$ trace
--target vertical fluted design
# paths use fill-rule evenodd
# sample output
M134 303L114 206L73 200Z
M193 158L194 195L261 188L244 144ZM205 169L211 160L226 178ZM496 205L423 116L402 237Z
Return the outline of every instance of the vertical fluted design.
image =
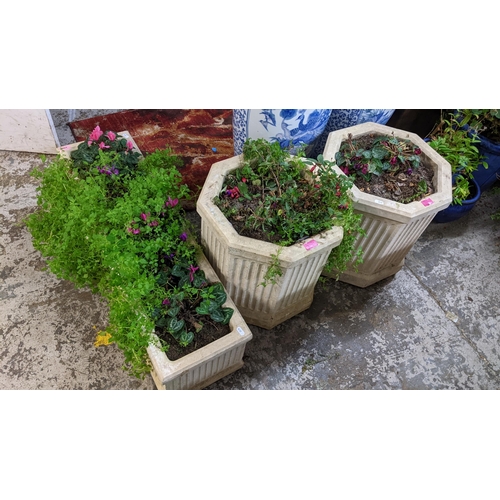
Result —
M276 284L261 285L271 262L271 255L269 251L259 252L259 245L231 247L224 235L219 232L210 219L204 220L202 217L201 240L206 256L246 321L252 324L266 328L271 328L308 307L312 301L315 286L331 250L341 242L342 233L338 228L326 237L320 238L321 244L314 252L305 252L301 249L297 249L297 258L279 262L283 273Z
M429 224L434 216L434 213L432 215L418 219L410 223L399 225L392 238L387 244L387 246L381 257L379 264L374 271L377 272L390 266L394 266L401 262Z
M178 377L164 384L166 390L182 390L199 387L203 386L205 381L214 377L219 373L223 372L238 364L244 355L245 345L240 345L209 359L202 363L183 373Z
M405 224L386 220L368 215L363 215L362 226L366 232L366 236L357 238L356 246L363 248L363 262L358 268L358 272L366 274L376 273L385 268L398 265L406 255L428 225L434 216L434 214L429 215Z
M362 226L367 236L359 236L354 244L357 251L360 247L363 251L363 263L359 265L354 272L353 261L345 273L341 273L340 280L358 286L367 286L396 273L404 263L404 259L415 243L433 219L435 212L405 223L365 213L362 219ZM333 273L325 273L326 276L337 276Z

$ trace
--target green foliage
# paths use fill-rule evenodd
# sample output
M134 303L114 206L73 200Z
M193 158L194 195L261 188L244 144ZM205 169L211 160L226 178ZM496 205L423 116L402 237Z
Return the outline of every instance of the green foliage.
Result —
M476 133L484 136L495 143L500 143L500 109L459 109L458 112L460 116L466 124L470 126Z
M271 262L265 273L263 282L259 284L265 287L268 284L276 284L283 273L280 264L279 258L282 251L281 247L276 254L271 254Z
M461 205L463 201L469 197L470 193L469 183L478 167L482 165L487 168L487 164L476 146L480 141L476 133L471 133L466 127L472 119L472 115L468 114L460 116L450 112L447 117L442 117L440 122L431 133L429 145L446 160L450 163L454 177L453 184L453 199L452 204L457 204Z
M228 298L221 283L209 284L203 271L193 264L181 259L176 261L170 267L166 262L158 276L158 282L164 289L162 306L155 309L154 315L157 328L166 330L182 346L187 346L194 340L195 336L203 327L204 322L210 320L222 324L228 324L234 311L230 308L222 306Z
M133 173L140 160L140 155L137 151L133 151L133 144L125 138L116 134L111 131L103 132L98 125L90 135L88 139L80 144L76 150L71 153L71 158L74 163L74 169L83 177L94 168L95 168L102 152L106 152L110 154L113 161L106 166L111 172L115 169L119 172L112 175L120 175L125 176ZM105 168L105 165L100 166Z
M362 232L360 225L361 216L354 215L349 192L353 181L346 176L337 174L333 168L333 163L326 160L320 155L317 160L305 158L302 149L294 156L287 150L281 149L279 142L269 142L263 139L247 139L243 149L243 161L240 167L226 176L225 183L218 197L214 201L228 219L244 221L244 230L239 234L246 235L245 231L251 232L258 231L270 241L282 246L288 246L306 238L330 229L335 225L344 227L344 231L355 237ZM341 242L340 249L335 252L336 263L343 270L354 253L351 243L348 239ZM267 271L263 284L272 283L281 275L277 258Z
M337 166L347 175L362 178L369 182L373 174L379 176L386 172L402 173L411 173L413 169L417 169L421 163L421 150L413 145L410 140L403 140L387 135L367 135L354 139L350 133L347 140L343 142L335 156Z
M29 216L26 222L33 238L33 245L44 257L48 258L48 267L57 277L72 281L77 287L88 286L95 292L105 272L102 263L102 249L94 245L95 240L99 239L110 230L106 219L110 201L105 198L106 188L104 177L98 175L80 179L72 168L72 161L62 158L58 158L45 168L36 170L31 174L40 181L37 200L38 210Z
M195 290L201 286L200 301L209 311L210 321L228 322L233 310L221 307L221 285L208 286L204 277L193 271L199 249L189 236L191 230L180 202L188 196L189 188L181 184L182 178L177 168L179 160L170 149L159 150L140 160L136 167L122 174L101 172L105 166L113 165L109 159L117 160L116 152L97 148L89 163L76 165L76 161L59 157L47 166L32 173L40 182L37 201L39 208L25 220L35 246L47 260L49 269L60 278L69 280L79 287L86 286L106 299L109 307L109 325L107 330L112 340L124 352L126 369L133 375L141 377L150 372L146 348L153 341L151 335L156 325L155 315L168 295L180 305L183 298L189 299L195 296ZM171 264L172 274L178 281L166 291L166 282L162 282L166 259ZM172 320L172 335L185 345L193 339L181 332L177 324ZM190 302L181 306L189 311ZM164 341L160 347L168 348ZM187 270L181 267L188 262Z

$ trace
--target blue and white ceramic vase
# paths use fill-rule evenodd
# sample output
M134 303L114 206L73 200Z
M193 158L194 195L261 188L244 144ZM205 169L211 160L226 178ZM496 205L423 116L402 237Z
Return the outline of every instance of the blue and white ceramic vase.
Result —
M314 158L323 153L324 148L326 144L329 133L340 129L349 127L367 122L374 122L385 126L394 113L395 109L332 109L330 115L328 122L324 130L318 138L313 146L313 150L308 155Z
M248 138L255 139L263 138L272 142L278 140L282 148L287 148L293 143L292 153L300 146L312 143L323 131L329 119L332 110L328 109L233 109L233 134L235 155L241 154L243 150L243 145Z

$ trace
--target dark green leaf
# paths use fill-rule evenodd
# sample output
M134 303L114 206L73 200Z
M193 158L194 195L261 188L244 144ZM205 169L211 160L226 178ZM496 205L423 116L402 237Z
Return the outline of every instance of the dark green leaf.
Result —
M182 320L178 320L177 318L170 318L167 323L167 327L170 333L174 334L175 333L179 332L185 325L185 321L181 319Z
M177 305L169 308L167 314L172 317L176 317L178 314L180 310L180 306L178 305Z
M193 340L194 338L194 334L190 331L186 331L182 332L178 340L181 345L185 347L190 344Z
M205 315L209 315L211 311L210 312L211 302L208 300L203 300L200 305L196 308L196 312L199 314Z

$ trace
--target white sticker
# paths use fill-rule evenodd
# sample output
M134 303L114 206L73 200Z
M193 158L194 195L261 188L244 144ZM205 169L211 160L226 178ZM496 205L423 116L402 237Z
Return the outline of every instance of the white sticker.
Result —
M378 204L382 205L385 203L381 200L375 199L374 202Z
M243 336L244 334L245 336L245 334L244 330L240 327L238 325L237 329L238 333Z

